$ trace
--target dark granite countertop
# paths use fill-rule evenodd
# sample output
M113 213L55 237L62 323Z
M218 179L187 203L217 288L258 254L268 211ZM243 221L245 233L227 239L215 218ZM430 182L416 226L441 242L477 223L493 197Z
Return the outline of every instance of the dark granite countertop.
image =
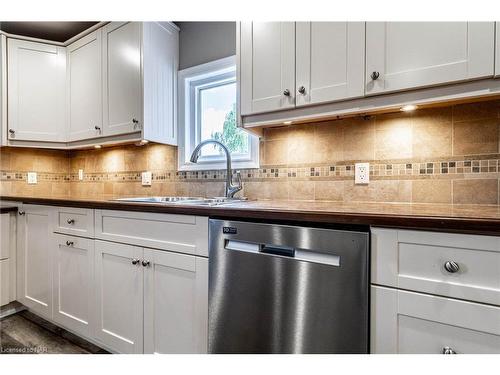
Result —
M0 196L1 200L46 205L136 211L162 213L186 214L237 219L266 220L311 223L359 225L399 228L500 235L500 206L474 205L369 203L350 203L307 201L247 201L228 205L214 206L200 206L183 204L145 203L136 203L112 200L111 197L100 197L92 199L87 199L68 197L30 197Z

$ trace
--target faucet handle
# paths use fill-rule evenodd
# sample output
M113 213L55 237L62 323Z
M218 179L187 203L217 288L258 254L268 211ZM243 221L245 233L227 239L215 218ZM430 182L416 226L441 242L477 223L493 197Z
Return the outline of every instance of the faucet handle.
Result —
M242 179L240 171L236 171L236 178L238 185L237 185L239 189L240 191L242 187Z

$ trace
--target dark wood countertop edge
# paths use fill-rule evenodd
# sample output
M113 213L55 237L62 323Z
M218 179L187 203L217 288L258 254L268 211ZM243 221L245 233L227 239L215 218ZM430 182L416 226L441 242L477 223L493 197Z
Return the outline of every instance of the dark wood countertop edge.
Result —
M177 205L162 205L147 203L137 203L118 201L100 201L26 197L0 196L1 200L53 206L60 206L95 209L103 209L159 213L182 214L205 216L212 216L236 219L247 219L318 223L362 225L381 227L464 233L492 235L500 235L500 219L457 217L448 217L413 215L364 213L348 212L308 211L300 210L296 211L277 209L246 208L222 206L217 207Z

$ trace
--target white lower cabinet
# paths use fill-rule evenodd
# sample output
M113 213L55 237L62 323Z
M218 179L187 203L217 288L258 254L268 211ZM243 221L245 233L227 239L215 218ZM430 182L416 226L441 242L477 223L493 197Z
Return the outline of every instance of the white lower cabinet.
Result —
M142 255L142 248L128 245L95 240L95 281L96 297L95 301L96 327L96 338L111 349L121 353L143 353L143 268L140 262Z
M149 263L144 273L144 353L207 353L208 327L208 258L148 249L144 249L144 260Z
M96 338L111 349L121 353L207 353L208 307L208 262L206 258L103 241L95 241L96 255L95 259L96 275L96 301L95 305L97 326Z
M94 257L94 241L90 239L58 234L54 234L52 238L53 260L53 281L54 301L53 320L77 333L90 338L93 332L93 327Z
M51 208L46 206L30 205L23 205L19 208L18 217L17 248L18 264L17 275L18 279L17 286L17 293L19 301L39 315L49 319L52 319L52 274L51 269L50 232L50 218Z
M371 316L371 353L400 353L443 354L464 353L475 354L500 353L500 307L400 290L372 285L371 292L372 303Z

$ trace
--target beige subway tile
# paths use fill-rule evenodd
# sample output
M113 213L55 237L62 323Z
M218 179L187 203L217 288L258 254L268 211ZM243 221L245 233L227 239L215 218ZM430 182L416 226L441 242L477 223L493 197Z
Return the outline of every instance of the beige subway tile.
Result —
M11 154L7 148L1 147L0 150L0 170L7 171L11 170L11 163L10 165L11 158Z
M4 180L0 181L0 195L13 195L11 191L11 187L12 183L11 181L2 181Z
M265 165L282 165L287 164L288 160L288 140L274 140L272 141L266 141L265 150Z
M499 101L494 100L492 101L478 102L461 104L453 106L453 122L468 121L476 121L482 119L490 119L498 117Z
M52 185L51 195L54 197L63 196L69 196L70 192L70 183L68 182L53 182Z
M499 147L499 119L487 119L485 120L465 121L453 124L453 156L463 155L483 154L492 153L498 153Z
M224 196L225 192L225 183L223 182L205 182L206 189L205 190L206 197L219 197Z
M148 164L148 168L151 170L173 170L177 168L175 155L177 148L169 145L152 144L147 146Z
M34 163L35 159L33 151L27 149L25 150L18 150L12 153L10 163L12 171L25 171L25 172L34 170Z
M343 121L343 131L344 137L343 154L343 158L345 161L352 160L373 160L375 155L375 120L373 119L366 120L359 118L354 118L352 119L347 119Z
M144 171L148 170L148 157L146 149L142 147L135 147L135 149L127 148L124 152L124 171L130 172L133 171Z
M378 116L375 123L375 160L402 159L411 158L413 149L412 144L412 124L411 119L408 115L400 114L392 114Z
M406 180L373 180L367 185L355 185L353 180L344 181L344 201L349 202L411 202L411 185L412 181Z
M288 154L287 159L288 164L298 164L311 163L313 162L314 138L314 126L309 124L295 127L290 131L288 139L287 150Z
M290 126L282 126L280 127L276 127L264 129L263 137L265 141L276 140L280 140L287 139L291 128Z
M315 181L315 200L339 201L343 201L344 197L344 181Z
M315 192L315 181L289 181L288 186L289 193L288 195L288 199L293 200L314 200Z
M498 189L498 179L465 179L463 180L453 180L453 203L458 204L499 204Z
M124 153L123 149L119 148L112 148L108 150L105 149L102 153L98 154L103 158L101 159L102 169L98 172L115 172L124 171L125 169Z
M413 129L412 140L412 153L414 158L427 158L448 156L452 155L452 132L453 132L451 107L446 107L442 108L435 108L418 110L412 120Z
M335 163L343 160L344 137L343 126L343 122L329 121L331 122L320 123L315 125L313 152L313 161L317 163Z
M417 203L452 203L452 185L451 180L437 179L423 179L421 180L414 180L412 183L412 202Z

